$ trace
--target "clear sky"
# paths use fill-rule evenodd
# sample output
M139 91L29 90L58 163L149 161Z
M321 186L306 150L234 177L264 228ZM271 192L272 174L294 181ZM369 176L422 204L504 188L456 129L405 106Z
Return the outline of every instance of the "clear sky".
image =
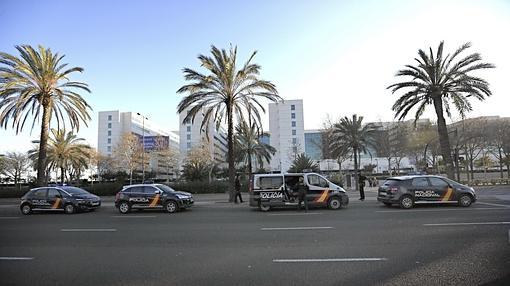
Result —
M171 130L178 130L177 104L182 97L175 92L184 82L181 69L187 67L199 69L197 55L209 53L210 45L227 48L230 43L238 46L238 55L243 62L253 50L259 51L254 61L262 66L261 78L275 82L281 96L286 99L304 99L305 129L318 129L328 114L334 119L356 113L364 116L367 121L392 121L391 105L396 98L385 88L395 81L394 73L406 64L412 64L419 48L436 47L441 40L445 40L445 49L450 52L468 40L473 43L472 52L480 52L484 60L495 64L497 68L479 74L490 82L493 96L483 103L473 102L474 111L469 116L491 115L510 116L510 36L510 1L433 1L295 1L91 1L0 0L0 51L17 54L13 45L21 44L42 45L66 55L64 62L85 68L85 73L75 75L73 79L88 83L93 94L83 94L93 109L92 119L88 127L80 130L79 135L87 139L93 146L97 145L97 111L114 110L141 112L162 127ZM27 129L17 136L10 130L0 130L0 152L16 150L25 151L30 148L30 140L38 138L39 129ZM433 113L429 112L424 116L434 118Z

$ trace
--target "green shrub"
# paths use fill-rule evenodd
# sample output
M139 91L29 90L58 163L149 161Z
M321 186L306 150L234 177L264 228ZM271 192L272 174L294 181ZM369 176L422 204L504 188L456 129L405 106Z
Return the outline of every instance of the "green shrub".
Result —
M27 186L23 186L20 188L12 186L3 186L1 187L0 188L0 198L21 198L25 193L29 191L30 188Z

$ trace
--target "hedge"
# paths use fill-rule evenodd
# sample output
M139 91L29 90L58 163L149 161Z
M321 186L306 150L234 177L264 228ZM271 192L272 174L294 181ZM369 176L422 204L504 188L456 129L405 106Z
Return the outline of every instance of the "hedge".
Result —
M195 194L220 193L224 193L228 191L229 185L227 181L214 181L210 183L198 181L192 182L173 182L168 185L177 191L183 191ZM123 186L128 184L123 184L116 182L104 182L80 187L94 194L100 196L112 196L122 189ZM29 190L29 186L22 186L20 191L18 188L10 186L4 187L0 186L0 198L20 198ZM242 182L242 192L246 192L248 189L247 182Z

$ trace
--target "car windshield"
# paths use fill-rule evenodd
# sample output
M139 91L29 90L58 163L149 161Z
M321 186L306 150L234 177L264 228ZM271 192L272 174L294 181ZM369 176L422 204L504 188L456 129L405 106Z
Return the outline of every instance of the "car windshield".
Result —
M175 192L175 190L174 190L168 186L160 184L159 184L157 185L156 186L156 187L165 192Z
M87 195L90 194L86 191L82 189L75 187L62 187L63 190L72 195Z

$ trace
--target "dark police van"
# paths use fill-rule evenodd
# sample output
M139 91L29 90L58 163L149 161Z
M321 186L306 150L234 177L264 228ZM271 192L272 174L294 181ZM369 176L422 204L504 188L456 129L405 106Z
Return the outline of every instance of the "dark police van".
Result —
M250 206L257 207L262 211L267 211L275 207L289 207L298 205L296 186L301 176L303 178L303 182L308 189L306 199L310 207L327 207L335 210L348 205L349 199L347 194L344 189L339 186L332 183L320 175L315 173L289 173L287 174L256 174L251 178L249 191L250 193Z
M194 203L192 195L186 192L177 192L168 186L161 184L139 184L126 186L116 194L115 205L119 210L120 213L125 214L131 211L131 209L163 209L170 213L173 213L177 211L191 207Z
M455 203L466 208L476 201L476 194L474 189L468 186L463 185L452 180L440 176L424 175L415 175L413 176L402 176L389 178L379 187L377 200L388 206L394 204L398 204L401 208L408 209L413 207L415 203Z
M63 211L69 215L78 211L93 210L101 206L101 201L99 197L88 192L80 188L69 186L58 186L56 187L45 187L30 189L21 199L20 209L23 214L27 215L35 211Z

